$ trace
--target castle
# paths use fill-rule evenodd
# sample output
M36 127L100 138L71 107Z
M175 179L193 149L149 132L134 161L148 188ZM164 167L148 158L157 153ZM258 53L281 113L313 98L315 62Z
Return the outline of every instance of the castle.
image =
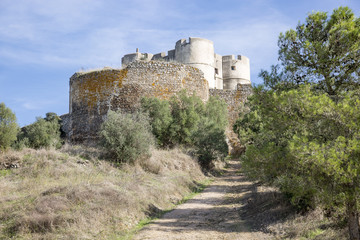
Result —
M175 49L170 50L166 53L164 52L156 54L146 53L140 53L138 48L135 53L125 55L122 59L122 66L125 67L130 63L136 61L149 61L153 60L158 61L176 62L185 64L200 69L204 74L205 79L209 82L209 88L214 89L222 89L235 90L237 84L251 84L250 79L250 66L249 59L244 56L238 55L236 59L234 55L222 56L218 54L214 53L214 46L212 41L206 39L189 37L188 43L185 38L176 42Z
M249 59L243 56L238 56L236 60L233 55L223 56L214 53L213 41L199 38L189 38L188 42L184 39L177 41L175 49L168 51L167 55L163 53L156 54L140 53L127 54L122 59L122 68L117 69L106 67L102 69L76 73L71 76L69 84L69 113L61 116L63 121L62 128L69 142L90 142L98 138L98 132L102 123L105 119L109 110L115 111L120 109L129 112L136 111L140 106L141 97L156 97L162 99L167 99L184 89L190 94L195 94L205 101L211 96L216 96L224 100L228 105L228 112L229 126L232 125L238 116L240 106L251 92L250 72ZM232 135L229 127L228 136Z

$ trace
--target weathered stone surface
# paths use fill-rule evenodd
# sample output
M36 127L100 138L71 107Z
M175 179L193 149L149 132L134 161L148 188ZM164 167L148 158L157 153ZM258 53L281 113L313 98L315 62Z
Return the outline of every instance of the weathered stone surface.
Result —
M142 97L156 97L162 99L168 99L183 89L186 89L188 94L196 93L203 101L207 101L209 96L217 96L225 101L228 105L229 119L229 125L227 133L230 144L234 146L239 143L236 136L232 131L232 126L239 115L240 107L251 93L252 89L250 84L238 84L235 90L210 89L207 80L205 79L202 71L191 66L178 63L165 62L161 61L136 61L131 63L125 69L119 69L105 68L100 70L83 73L75 73L70 79L70 113L61 116L62 122L62 129L66 134L67 140L74 143L92 141L98 137L98 133L102 122L104 121L109 110L122 110L128 112L132 112L136 110L140 107L140 101Z
M237 136L232 129L233 125L238 117L241 110L241 107L252 93L252 88L250 84L237 84L236 90L228 90L210 89L209 92L210 96L217 96L222 99L227 103L229 124L226 133L228 141L229 149L232 155L237 155L241 153L244 149L239 140Z
M186 65L175 63L152 61L148 62L142 61L136 61L131 63L124 69L106 69L84 73L75 73L70 79L70 119L66 126L68 139L72 142L77 142L90 141L96 138L101 124L104 120L108 111L121 109L125 111L133 111L139 108L141 97L157 97L161 99L167 99L184 89L190 94L194 93L200 97L203 101L207 101L209 94L209 88L208 83L203 74L199 69Z
M66 137L70 131L71 130L70 127L71 127L70 124L70 114L65 114L60 116L61 121L61 125L62 137Z
M252 88L250 84L238 84L236 88L236 90L230 90L210 89L209 91L209 95L212 96L217 96L221 99L222 99L226 102L228 106L229 120L229 125L233 125L238 117L240 112L240 108L244 103L247 99L248 96L252 94Z
M209 83L209 89L224 89L235 90L238 83L243 84L250 84L250 61L247 57L239 55L236 57L233 55L222 56L214 52L214 44L211 40L195 37L189 37L189 39L181 39L176 42L174 49L168 51L168 55L164 52L155 54L147 53L140 53L138 48L135 53L127 54L122 58L122 66L124 67L128 66L131 62L138 61L143 61L148 62L152 60L182 63L199 69L204 73L204 77Z

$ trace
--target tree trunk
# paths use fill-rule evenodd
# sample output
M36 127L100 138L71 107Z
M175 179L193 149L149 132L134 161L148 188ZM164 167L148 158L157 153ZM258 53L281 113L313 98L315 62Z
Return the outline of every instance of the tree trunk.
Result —
M350 240L360 240L359 225L359 216L357 210L356 203L356 199L354 198L349 198L347 204L347 209L348 225Z

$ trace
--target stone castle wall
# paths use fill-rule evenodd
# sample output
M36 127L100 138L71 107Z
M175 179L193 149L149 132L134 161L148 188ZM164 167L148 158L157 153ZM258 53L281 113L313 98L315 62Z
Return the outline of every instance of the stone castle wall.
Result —
M198 68L204 73L204 77L209 83L209 89L222 89L235 90L238 83L243 84L250 84L250 61L247 57L239 55L236 57L233 55L222 56L215 53L213 42L211 40L200 38L189 37L189 39L181 39L176 42L175 49L169 50L167 53L163 52L155 54L147 53L140 53L138 47L135 53L127 54L122 57L122 66L125 67L132 62L137 61L144 61L148 62L154 60L159 61L176 62L192 66Z
M252 94L252 89L251 84L239 84L236 86L236 90L227 90L213 89L209 89L209 95L212 96L216 96L223 100L227 103L228 113L229 126L232 126L235 122L239 115L241 108L241 104L242 106L245 102L248 96Z
M142 97L157 97L161 99L167 99L176 94L183 89L186 89L188 93L196 93L203 101L207 101L209 94L209 85L202 72L198 69L184 64L153 61L148 62L142 61L136 61L131 63L125 69L106 69L84 73L75 73L70 79L70 118L68 121L67 133L68 139L72 142L81 142L85 140L91 140L96 138L101 124L104 120L108 111L121 109L127 111L133 111L140 107L140 101Z
M227 103L228 113L228 119L229 123L226 132L229 149L229 152L234 155L238 155L242 153L244 149L239 140L237 134L235 134L232 128L238 117L241 110L241 107L252 93L252 89L251 84L237 84L236 90L231 90L209 89L209 96L216 96L223 100Z

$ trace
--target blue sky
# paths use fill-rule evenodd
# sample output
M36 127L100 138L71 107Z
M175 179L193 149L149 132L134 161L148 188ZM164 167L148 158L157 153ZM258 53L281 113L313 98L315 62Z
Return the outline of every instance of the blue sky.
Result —
M120 67L123 54L133 53L137 47L142 52L156 53L173 49L176 41L182 38L195 37L207 38L214 42L215 52L222 55L235 54L249 56L251 63L251 81L260 84L262 80L257 77L260 69L267 69L277 61L277 40L279 33L295 27L299 21L303 22L308 14L313 11L325 11L331 13L333 9L342 6L349 6L355 12L356 16L360 16L360 0L184 0L180 1L170 0L55 0L0 0L0 102L3 102L15 112L21 126L34 122L37 116L44 116L46 112L55 112L60 115L68 112L69 78L77 71L84 69L101 68L105 66Z

